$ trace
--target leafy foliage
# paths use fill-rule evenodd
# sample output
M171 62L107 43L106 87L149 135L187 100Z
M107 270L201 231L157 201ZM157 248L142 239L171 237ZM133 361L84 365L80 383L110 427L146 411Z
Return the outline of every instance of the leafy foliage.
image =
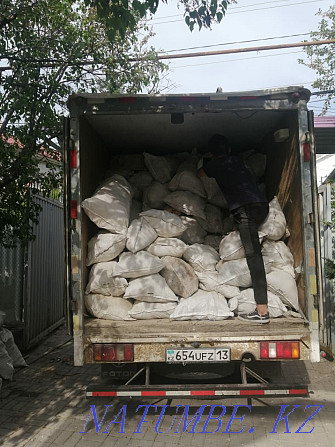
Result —
M99 17L103 19L109 31L109 37L111 41L119 34L124 37L126 32L133 29L136 23L136 17L144 18L149 14L155 14L159 5L159 0L85 0L86 5L96 7ZM202 27L209 28L214 21L220 23L226 12L228 5L235 2L235 0L179 0L177 4L184 7L184 13L185 21L191 32L196 24L201 29ZM161 3L168 3L168 0L161 0Z
M1 180L13 177L13 180L8 182L2 189L0 204L0 227L2 231L1 238L2 245L11 246L16 239L29 240L33 238L32 230L31 226L26 224L29 220L33 223L37 223L38 214L41 208L31 199L35 188L29 188L30 179L38 174L38 168L32 158L26 152L20 157L20 161L16 163L15 168L19 171L19 175L13 175L12 165L14 160L18 160L17 154L21 152L22 148L20 143L16 140L10 138L6 139L4 136L0 149L1 165Z
M320 91L327 92L325 102L323 108L323 114L325 114L329 108L335 96L335 44L328 44L326 45L306 47L304 50L309 60L310 61L299 60L299 62L316 71L318 78L312 85L312 87ZM327 40L335 38L335 6L331 6L326 12L319 11L318 13L321 18L317 31L311 33L312 40Z
M37 191L47 196L60 185L59 154L62 136L62 116L66 113L66 100L71 91L133 93L145 90L152 92L157 91L160 77L167 67L159 61L153 49L148 47L149 30L139 24L137 15L133 15L132 32L114 33L115 23L107 29L106 24L97 14L95 9L75 0L2 0L0 18L0 70L1 76L0 99L0 244L10 246L19 241L23 243L33 238L32 225L38 218L39 208L31 198ZM41 161L45 162L48 170L42 175L38 166ZM99 11L106 2L101 1L98 7Z

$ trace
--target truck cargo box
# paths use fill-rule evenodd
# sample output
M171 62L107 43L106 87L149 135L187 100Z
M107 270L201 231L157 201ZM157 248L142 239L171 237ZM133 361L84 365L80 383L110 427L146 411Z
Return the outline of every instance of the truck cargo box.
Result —
M244 359L278 361L279 355L274 354L262 359L261 343L297 342L299 346L301 360L319 361L318 327L319 273L319 253L316 223L318 219L316 199L315 170L312 117L307 108L310 92L301 86L281 89L250 92L171 95L131 95L77 94L70 97L68 102L70 116L65 125L65 178L66 210L67 292L68 323L74 334L74 359L76 365L101 362L94 354L95 347L106 345L131 345L133 350L132 364L147 365L167 362L167 349L210 348L229 347L231 361L240 361ZM82 201L91 196L109 173L113 159L119 154L141 154L170 155L194 151L205 152L209 138L217 132L228 137L236 154L252 150L266 155L267 160L264 180L268 202L276 195L286 217L289 234L287 244L293 255L302 318L286 317L274 319L267 325L248 325L235 318L219 321L181 321L155 320L116 321L91 318L86 311L83 298L90 270L86 267L87 243L98 231L81 207Z

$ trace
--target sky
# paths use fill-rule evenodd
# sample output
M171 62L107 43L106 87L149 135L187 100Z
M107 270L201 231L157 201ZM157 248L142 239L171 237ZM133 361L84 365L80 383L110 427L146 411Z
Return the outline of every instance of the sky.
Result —
M155 35L150 41L157 51L168 53L186 53L301 42L311 40L309 33L317 30L321 17L317 15L319 9L325 11L335 4L333 0L238 0L236 4L228 6L228 12L220 24L214 24L211 30L195 28L191 33L183 20L183 7L177 8L177 0L168 0L168 4L161 4L158 11L148 23L152 25ZM168 61L170 69L168 76L172 86L166 93L202 93L215 92L219 86L226 92L245 91L298 85L302 85L314 92L311 84L318 77L314 71L299 63L297 59L307 59L302 48L285 49L192 58L174 59ZM318 161L318 185L335 167L335 155ZM323 101L320 97L312 96L308 106L317 115L321 114ZM327 111L327 115L335 115L335 104Z
M304 40L310 40L309 33L317 30L320 19L316 14L319 9L326 10L334 4L334 0L240 0L235 4L228 6L228 12L220 24L214 24L211 30L195 28L191 33L183 20L183 7L177 8L177 0L170 0L168 5L162 3L150 23L156 35L151 39L151 43L158 51L187 53L194 52L300 42ZM301 85L311 89L311 83L317 78L314 71L298 63L299 58L306 58L302 48L290 48L256 52L192 58L175 59L168 62L171 70L168 76L173 86L167 93L202 93L215 92L219 85L225 92L244 91L286 86ZM323 101L313 96L309 105L316 114L320 114ZM335 114L335 106L327 114ZM280 36L292 36L283 38Z

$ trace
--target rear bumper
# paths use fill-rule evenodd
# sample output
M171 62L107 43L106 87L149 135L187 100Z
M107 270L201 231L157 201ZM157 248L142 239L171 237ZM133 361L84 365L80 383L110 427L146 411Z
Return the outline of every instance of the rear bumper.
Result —
M134 354L133 363L153 363L166 362L167 360L166 354L167 350L175 349L194 348L194 343L190 342L179 343L181 342L153 343L133 343ZM231 361L240 361L246 354L256 360L261 360L260 355L260 343L264 340L258 340L256 341L241 342L227 341L198 342L196 346L204 349L209 348L229 348L231 353ZM290 341L295 341L299 342L300 350L300 355L299 360L308 360L310 352L308 346L301 340L297 337L295 338L291 337ZM85 347L85 363L95 363L93 355L93 343L87 343ZM277 361L279 358L270 358L266 361ZM273 341L286 341L284 337L280 339L274 339ZM266 341L272 341L272 339Z
M123 398L146 398L160 399L164 398L168 399L181 398L211 399L220 398L250 398L299 397L309 397L309 391L308 386L291 384L293 385L246 384L244 385L164 385L160 386L154 385L130 385L110 386L98 387L100 386L91 387L86 390L86 398L96 397Z

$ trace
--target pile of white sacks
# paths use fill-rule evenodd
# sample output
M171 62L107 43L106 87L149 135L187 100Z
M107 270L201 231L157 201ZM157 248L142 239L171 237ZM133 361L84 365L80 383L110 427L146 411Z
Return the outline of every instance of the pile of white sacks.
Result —
M88 242L87 266L91 266L85 294L85 303L87 311L96 318L120 320L168 318L172 320L226 319L240 313L252 311L255 305L251 279L239 233L232 230L232 220L227 209L227 203L214 179L204 178L200 179L196 176L198 157L190 155L186 158L157 156L145 153L141 156L125 156L122 161L127 169L111 176L102 184L92 197L83 201L82 206L88 216L101 230ZM286 221L276 196L270 203L270 214L259 230L267 279L270 318L278 317L287 313L288 308L298 311L298 298L292 254L284 242L280 241L286 233ZM249 154L246 164L256 178L263 174L265 167L265 157L261 154Z

